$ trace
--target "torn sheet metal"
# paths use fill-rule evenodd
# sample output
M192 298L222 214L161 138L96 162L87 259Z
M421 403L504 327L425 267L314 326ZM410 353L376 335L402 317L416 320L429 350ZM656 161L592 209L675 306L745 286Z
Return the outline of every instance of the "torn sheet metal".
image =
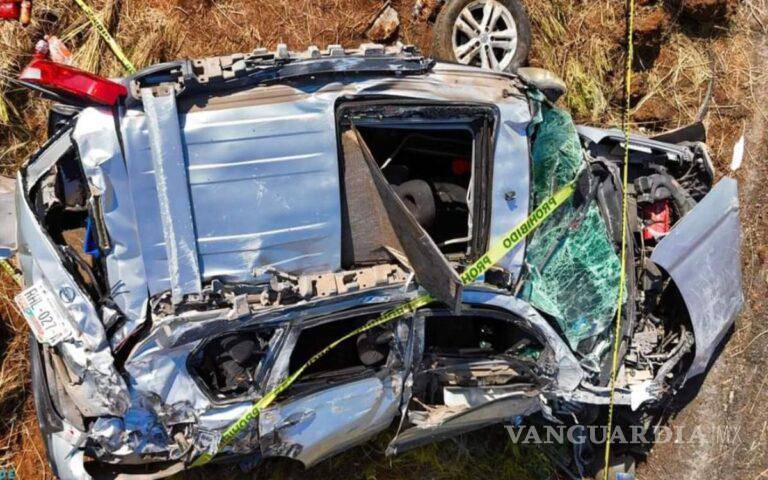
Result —
M691 155L689 147L659 141L646 137L635 134L630 134L630 148L636 152L664 151L671 157L680 157L684 158ZM609 139L623 146L625 138L625 133L618 129L607 129L582 125L577 126L578 134L597 144Z
M455 386L443 388L443 395L445 406L450 407L464 409L473 408L494 400L519 393L519 388L513 384L512 388L503 386L479 387L463 387Z
M84 465L84 452L77 444L73 445L73 442L63 432L57 432L50 435L50 443L48 447L48 455L52 460L53 472L56 478L65 479L74 479L89 480L92 478L86 471Z
M71 136L79 151L81 163L91 189L99 193L99 201L112 248L109 252L104 252L111 299L126 318L109 339L112 345L117 346L147 319L148 291L137 226L138 219L130 193L129 181L124 159L120 150L113 116L109 110L89 108L82 112Z
M519 416L527 416L541 410L541 399L537 396L530 396L523 393L506 396L454 414L447 415L445 419L435 425L431 423L422 427L413 427L403 432L393 439L387 448L386 455L392 455L399 454L417 447L488 426Z
M152 89L144 88L141 93L147 120L151 155L160 215L173 304L179 304L185 295L200 293L202 289L194 220L190 203L187 171L182 145L175 94L172 88L162 89L155 95Z
M697 206L682 219L658 245L650 259L668 272L681 292L689 313L695 336L695 357L687 374L687 379L702 373L707 369L707 364L743 306L744 300L741 283L741 265L740 258L741 236L737 181L732 178L724 178L705 196Z
M310 465L365 439L388 426L399 412L402 398L404 372L398 372L381 379L375 377L348 382L293 399L287 399L266 410L259 420L262 453L267 456L289 456ZM245 318L233 325L225 309L221 311L182 315L163 321L170 328L158 328L136 347L125 367L131 378L132 407L127 416L145 418L147 427L138 427L143 422L134 422L133 431L120 424L119 435L128 430L137 442L151 433L152 425L167 425L165 410L195 412L197 427L210 435L219 434L250 408L251 402L245 401L224 406L213 404L195 382L186 366L186 359L201 339L255 323L253 319ZM552 347L557 370L554 374L559 387L566 391L574 389L584 377L577 361L549 324L525 302L502 293L479 289L465 290L462 301L473 306L494 306L508 311L516 316ZM392 287L375 292L364 292L348 297L334 298L264 314L256 319L259 324L279 325L283 322L301 322L307 326L308 316L318 319L337 312L374 303L379 304L406 300L410 296ZM284 375L298 331L294 331L293 340L276 335L273 342L283 346L271 369L273 373L265 388L272 388ZM256 431L255 425L247 430L226 451L245 453L254 447ZM140 442L135 445L144 449L145 444Z
M207 408L211 403L197 385L188 370L186 363L188 355L197 346L199 342L187 343L173 347L159 344L154 338L140 345L136 352L126 364L126 370L134 381L132 388L134 394L150 398L154 397L163 399L163 403L170 405L174 404L185 403L194 409L199 410Z
M437 299L450 307L453 311L457 312L461 309L459 301L463 286L462 282L456 271L448 262L433 240L420 224L386 179L361 136L357 133L357 140L369 169L369 173L377 190L392 226L398 233L399 240L419 283Z
M23 193L23 186L20 173L17 185L17 210L20 244L19 255L21 263L25 266L25 285L41 282L58 297L60 310L67 313L67 318L72 324L74 335L57 346L70 374L81 386L82 394L71 398L81 412L88 412L89 416L106 415L121 415L128 407L129 402L126 384L115 368L111 350L97 310L65 267L57 249L46 235L31 210Z
M381 379L372 377L325 389L314 394L287 401L265 410L259 418L259 428L263 457L286 456L300 461L306 466L310 466L353 445L363 442L389 426L397 414L402 390L402 379L395 375Z
M62 130L50 139L41 149L41 155L33 160L27 167L25 177L26 183L26 187L29 188L41 180L51 169L73 146L71 138L69 134L71 130Z

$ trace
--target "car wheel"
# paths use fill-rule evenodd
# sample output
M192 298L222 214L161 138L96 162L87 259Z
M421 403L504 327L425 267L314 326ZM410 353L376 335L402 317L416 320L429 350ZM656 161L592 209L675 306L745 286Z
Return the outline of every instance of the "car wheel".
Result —
M519 0L450 0L437 17L433 33L433 54L440 60L476 66L498 71L512 71L525 64L531 44L531 23L524 6Z

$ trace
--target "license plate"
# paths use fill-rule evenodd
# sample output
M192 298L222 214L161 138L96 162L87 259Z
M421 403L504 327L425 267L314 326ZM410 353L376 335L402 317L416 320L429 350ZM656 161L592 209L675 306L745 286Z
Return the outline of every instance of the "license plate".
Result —
M39 282L24 290L15 297L15 301L29 325L32 332L39 343L53 346L70 337L72 332L71 327L64 313L58 305L53 293L43 283Z

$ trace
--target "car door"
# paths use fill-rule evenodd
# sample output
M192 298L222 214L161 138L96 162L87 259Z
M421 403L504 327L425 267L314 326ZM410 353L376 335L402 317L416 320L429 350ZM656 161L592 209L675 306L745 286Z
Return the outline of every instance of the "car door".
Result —
M446 407L442 416L434 416L440 407L428 409L426 413L429 419L425 418L424 411L416 412L416 406L420 410L427 402L404 398L408 405L406 409L407 422L414 426L404 428L390 443L387 450L388 455L397 454L430 443L493 425L509 422L518 417L525 417L542 409L542 392L555 390L572 391L580 383L582 376L578 361L546 320L527 303L507 294L488 290L467 288L462 298L465 305L460 315L452 315L456 320L468 322L480 318L496 318L533 337L540 343L542 350L536 358L536 367L530 371L535 374L536 380L522 388L513 381L505 384L492 384L478 380L475 385L443 386L443 401ZM446 315L430 310L423 310L414 317L413 386L414 393L420 381L418 377L421 372L436 370L434 351L429 351L428 345L430 334L426 323L431 315L443 322ZM497 354L489 354L486 360L489 365L501 357ZM449 325L441 323L440 329L448 332ZM431 360L421 366L422 358ZM503 335L497 334L493 340L500 339Z
M406 365L410 362L408 355L413 340L412 330L404 319L392 325L392 345L385 361L380 367L364 370L352 368L315 375L305 375L272 406L264 410L259 418L259 432L262 457L288 457L299 461L308 467L354 445L363 443L387 428L398 414L401 403ZM279 382L287 372L292 370L290 357L301 335L313 335L312 328L303 327L291 331L275 365L284 365L270 374L271 383ZM359 313L379 311L378 309L358 309Z

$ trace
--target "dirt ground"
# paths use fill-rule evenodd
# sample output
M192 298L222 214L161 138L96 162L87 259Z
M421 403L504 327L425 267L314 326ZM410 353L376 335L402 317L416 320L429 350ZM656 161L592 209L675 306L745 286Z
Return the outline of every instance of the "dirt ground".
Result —
M743 281L747 304L736 325L734 335L710 371L698 395L670 424L675 428L690 431L704 424L712 434L701 440L683 445L671 443L656 446L640 474L641 479L692 478L711 478L756 479L768 477L768 417L766 405L768 398L768 327L766 323L766 295L768 291L768 245L764 237L768 229L768 219L765 208L768 201L768 192L765 188L768 172L766 157L768 142L765 132L767 118L763 110L758 107L744 124L744 132L747 142L745 164L736 175L740 183L740 207L744 231L743 258ZM762 34L756 40L750 55L752 65L756 72L764 72L768 61L768 40ZM759 81L755 86L754 97L762 100L768 93L768 84Z
M633 128L649 132L673 128L692 121L703 101L711 77L715 79L707 123L711 150L721 176L728 173L733 145L742 134L748 140L744 163L738 173L744 230L743 279L747 304L727 345L707 376L696 398L671 414L670 425L683 430L705 425L714 433L691 443L660 443L638 471L640 479L697 478L768 479L768 327L765 322L768 287L768 215L765 208L768 201L768 140L763 132L768 122L764 100L768 94L768 0L639 0L636 34L635 80L632 92ZM378 0L90 0L133 62L140 67L164 60L222 54L285 43L295 49L339 43L352 47L363 41L370 18L383 4ZM620 0L525 0L533 20L534 36L531 63L554 70L568 82L569 92L563 102L580 122L615 126L620 112L624 28L624 2ZM391 460L382 456L389 434L324 463L309 472L299 472L293 464L275 463L248 478L350 478L383 479L408 478L552 478L551 469L539 451L510 444L500 428L422 449ZM43 142L46 103L3 82L4 76L15 75L28 58L33 44L43 33L60 35L73 48L79 66L106 75L121 75L121 67L96 36L72 1L36 0L34 24L25 29L10 24L0 25L0 173L9 174ZM26 357L26 327L9 301L17 289L7 275L0 272L0 469L13 467L21 479L51 478L34 416ZM393 40L416 44L429 52L430 22L411 18L413 0L393 0L402 24ZM190 478L205 478L214 473L225 478L242 478L241 473L210 471L191 473Z

